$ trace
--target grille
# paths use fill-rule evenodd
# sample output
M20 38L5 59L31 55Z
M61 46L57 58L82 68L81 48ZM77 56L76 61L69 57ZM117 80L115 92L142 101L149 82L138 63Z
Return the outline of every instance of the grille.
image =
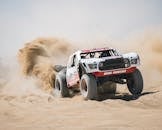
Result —
M99 69L102 70L108 70L121 68L125 68L125 66L124 59L122 58L117 58L115 59L109 59L103 62L101 62L102 66L100 65L99 64Z

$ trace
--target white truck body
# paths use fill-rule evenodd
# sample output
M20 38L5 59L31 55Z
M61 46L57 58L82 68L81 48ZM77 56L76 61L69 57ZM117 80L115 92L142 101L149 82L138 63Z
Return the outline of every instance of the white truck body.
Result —
M139 64L140 66L140 60L138 54L133 52L131 53L123 54L119 54L115 49L109 48L100 48L98 49L86 50L78 51L72 54L69 58L69 60L67 65L67 69L66 76L67 84L70 88L71 87L79 83L80 78L78 72L79 64L82 64L85 70L83 70L87 73L91 73L98 77L102 76L115 75L125 73L129 73L129 71L133 69L134 70ZM105 61L110 60L121 59L119 58L123 59L127 59L129 63L130 64L121 68L117 68L106 70L101 70L99 67L102 62L104 63ZM83 58L81 56L81 54L87 54L99 52L110 51L108 50L113 50L116 54L117 55L113 55L105 57L101 57ZM96 67L92 68L94 67L90 67L94 65Z

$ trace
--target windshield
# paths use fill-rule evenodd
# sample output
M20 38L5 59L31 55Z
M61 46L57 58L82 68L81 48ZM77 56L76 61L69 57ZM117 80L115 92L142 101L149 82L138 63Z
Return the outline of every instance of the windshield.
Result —
M81 59L85 59L94 58L99 58L106 57L115 56L119 56L118 52L116 50L112 49L108 50L101 51L91 52L81 53L80 56L81 54Z

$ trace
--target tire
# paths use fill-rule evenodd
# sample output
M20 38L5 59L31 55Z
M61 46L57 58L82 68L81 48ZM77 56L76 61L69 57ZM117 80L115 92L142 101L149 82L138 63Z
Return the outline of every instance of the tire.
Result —
M95 77L89 74L84 74L81 79L80 84L80 91L84 98L84 99L97 100L98 100L97 84Z
M56 77L55 82L54 95L56 95L58 97L69 97L70 96L69 91L68 87L67 89L66 77L64 73L62 72L61 72L57 74Z
M105 83L99 87L99 91L102 93L115 94L116 93L116 89L117 87L116 83L109 81Z
M129 92L133 95L140 95L142 93L143 89L143 78L140 71L137 69L135 71L128 76L127 80L127 84Z

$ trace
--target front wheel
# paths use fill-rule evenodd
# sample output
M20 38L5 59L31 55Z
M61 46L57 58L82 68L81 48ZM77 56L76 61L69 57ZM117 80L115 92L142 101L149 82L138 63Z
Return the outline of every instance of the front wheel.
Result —
M84 98L84 99L97 100L98 98L97 85L96 80L94 76L89 74L88 76L88 74L84 74L81 78L80 85L80 91Z
M127 79L127 83L128 89L130 92L131 93L134 95L138 95L142 93L143 87L143 78L140 71L139 71L137 68L134 72L129 75Z

